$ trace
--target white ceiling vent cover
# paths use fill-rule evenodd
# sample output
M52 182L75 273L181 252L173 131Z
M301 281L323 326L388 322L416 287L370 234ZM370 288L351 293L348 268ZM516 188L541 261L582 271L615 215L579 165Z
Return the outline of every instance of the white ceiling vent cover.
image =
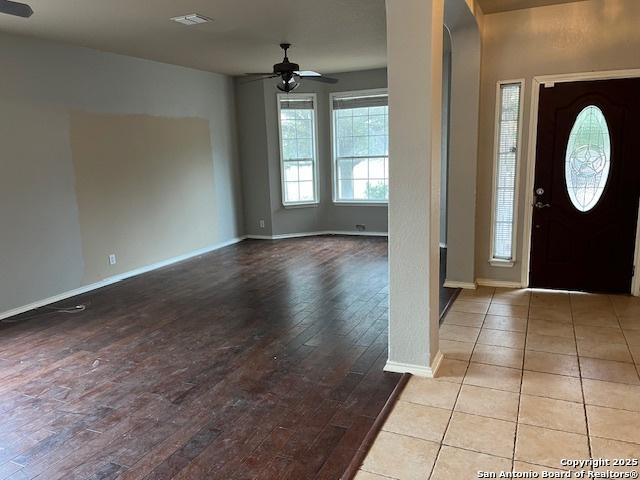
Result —
M212 19L196 13L185 15L171 18L171 20L181 24L189 26L201 24L208 23L212 21Z

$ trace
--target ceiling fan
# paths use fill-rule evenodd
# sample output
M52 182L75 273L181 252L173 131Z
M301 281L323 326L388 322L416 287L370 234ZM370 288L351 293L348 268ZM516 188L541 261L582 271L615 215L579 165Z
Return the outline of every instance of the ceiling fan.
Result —
M268 73L248 73L244 75L252 77L259 77L254 80L258 80L281 77L281 81L276 87L283 92L290 92L295 89L300 85L300 79L307 79L320 82L333 84L338 82L337 79L324 76L314 71L301 71L297 63L290 62L287 55L287 51L292 45L288 43L283 43L279 45L284 51L284 58L282 62L278 63L273 66L273 71Z
M26 18L28 18L34 13L32 9L29 5L22 3L16 2L9 0L0 0L0 13Z

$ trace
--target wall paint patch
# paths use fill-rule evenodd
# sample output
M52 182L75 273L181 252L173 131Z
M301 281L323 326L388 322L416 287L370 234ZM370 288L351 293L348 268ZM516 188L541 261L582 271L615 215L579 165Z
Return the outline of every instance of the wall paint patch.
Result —
M117 115L72 111L71 116L71 145L76 174L76 187L85 262L84 283L92 283L111 276L203 248L216 242L217 228L209 121L201 118L172 118L142 115ZM103 260L114 252L118 252L117 268L108 264Z

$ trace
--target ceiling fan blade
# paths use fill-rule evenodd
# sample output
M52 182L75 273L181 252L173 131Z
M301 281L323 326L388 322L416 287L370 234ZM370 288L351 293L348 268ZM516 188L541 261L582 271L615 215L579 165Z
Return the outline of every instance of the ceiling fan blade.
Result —
M22 3L12 1L8 0L0 0L0 13L2 13L25 18L29 18L34 13L32 9L29 5Z
M303 71L299 71L293 72L297 75L301 77L318 77L323 76L319 73L314 71L310 71L307 70Z
M245 76L241 81L241 83L249 83L267 79L270 79L279 77L280 76L275 74L271 73L269 74L245 74Z
M337 83L338 79L333 78L329 77L312 75L310 76L302 75L298 76L301 78L324 83L333 84Z

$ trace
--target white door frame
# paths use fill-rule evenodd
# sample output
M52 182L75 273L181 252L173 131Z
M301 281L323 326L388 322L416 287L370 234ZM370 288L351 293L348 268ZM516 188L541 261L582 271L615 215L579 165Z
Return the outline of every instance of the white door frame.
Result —
M531 92L531 103L529 127L525 197L524 226L523 234L521 282L524 288L529 286L530 261L533 211L533 195L535 171L539 101L539 93L542 85L551 87L556 83L611 79L634 78L640 77L640 69L622 70L538 76L533 78ZM640 259L640 214L636 231L636 242L634 258L634 265L639 272L638 268ZM631 293L635 296L640 296L640 281L635 274L632 280Z

